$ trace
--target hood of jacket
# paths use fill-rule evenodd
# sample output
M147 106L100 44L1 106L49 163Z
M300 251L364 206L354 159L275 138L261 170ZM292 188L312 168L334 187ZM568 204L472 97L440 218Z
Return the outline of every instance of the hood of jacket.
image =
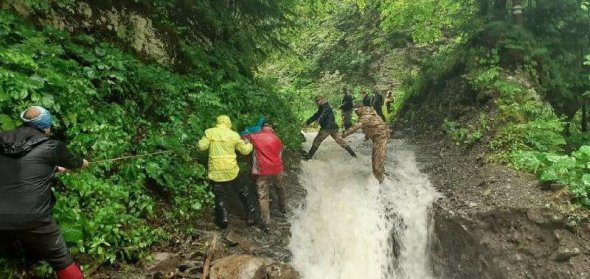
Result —
M29 125L24 125L11 132L3 133L0 134L0 154L2 154L11 157L21 157L25 155L33 149L37 145L49 139L42 131L36 128Z
M262 127L266 121L267 120L263 117L259 117L256 123L256 126Z
M231 129L232 125L231 120L228 115L221 115L217 117L217 122L216 126L219 127L224 127L230 129Z

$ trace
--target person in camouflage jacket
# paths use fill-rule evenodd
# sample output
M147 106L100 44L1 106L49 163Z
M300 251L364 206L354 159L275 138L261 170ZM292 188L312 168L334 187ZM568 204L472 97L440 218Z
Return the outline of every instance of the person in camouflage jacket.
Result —
M372 167L374 175L381 184L383 182L385 175L385 167L384 167L387 150L387 145L390 135L390 131L387 125L373 108L361 105L355 105L355 112L359 118L357 123L343 133L342 136L344 138L352 134L361 128L368 138L370 138L373 143L372 154Z

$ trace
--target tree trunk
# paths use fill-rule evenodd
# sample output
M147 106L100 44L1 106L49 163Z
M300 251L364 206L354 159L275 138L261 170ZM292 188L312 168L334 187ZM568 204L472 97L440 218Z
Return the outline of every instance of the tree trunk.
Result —
M511 11L513 19L514 22L519 25L522 25L523 21L523 11L524 7L522 2L524 1L520 0L513 0L512 3L512 9Z

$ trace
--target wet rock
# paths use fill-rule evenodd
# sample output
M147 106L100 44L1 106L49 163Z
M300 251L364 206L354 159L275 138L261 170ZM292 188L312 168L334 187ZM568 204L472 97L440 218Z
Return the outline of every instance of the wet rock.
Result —
M527 214L527 218L531 221L535 223L540 225L545 224L551 223L551 219L540 211L539 209L530 209L526 212Z
M264 257L258 257L250 255L233 255L223 258L215 263L211 270L210 279L292 279L296 279L300 278L299 274L291 267L285 264L275 262L273 259Z
M238 246L238 245L242 248L246 250L250 250L256 247L256 244L249 240L244 237L235 231L233 230L226 235L226 239L230 245L231 246Z
M199 261L185 261L178 265L178 269L180 272L184 272L188 270L197 269L202 269L203 267L203 263Z
M167 274L176 270L176 268L180 262L180 255L166 252L157 252L152 254L153 259L150 264L145 267L149 271L153 271L160 272L163 274Z
M300 278L300 276L298 272L292 267L283 263L274 263L265 267L265 273L267 277L263 277L261 278L283 279L293 279Z
M580 250L579 248L575 248L559 247L550 257L551 260L560 262L569 260L572 257L576 256L580 254Z

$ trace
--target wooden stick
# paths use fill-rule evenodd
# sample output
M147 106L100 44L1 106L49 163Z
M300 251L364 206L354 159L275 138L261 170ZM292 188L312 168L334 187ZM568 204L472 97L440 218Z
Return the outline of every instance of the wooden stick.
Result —
M89 162L94 164L99 163L108 162L112 162L122 160L137 158L143 157L157 155L170 153L175 151L172 150L165 150L167 151L162 151L145 154L136 155L126 156L110 159L109 159L94 161Z
M215 234L210 242L208 252L204 262L203 269L202 279L206 279L209 278L210 268L211 262L215 252L217 240L218 240L218 234Z

